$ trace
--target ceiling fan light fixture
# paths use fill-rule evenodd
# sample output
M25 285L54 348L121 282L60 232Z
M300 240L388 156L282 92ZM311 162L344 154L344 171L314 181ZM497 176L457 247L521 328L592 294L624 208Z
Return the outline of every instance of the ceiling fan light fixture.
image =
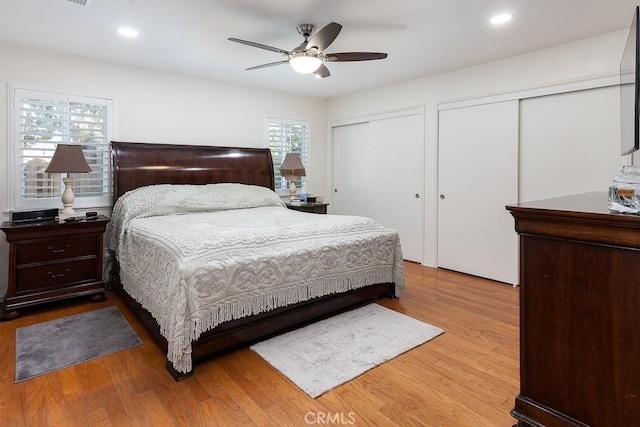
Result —
M302 74L313 74L319 78L328 78L331 74L324 62L349 62L378 60L387 58L387 53L371 52L353 52L325 53L326 48L331 45L341 31L342 25L332 21L309 39L314 29L313 24L302 24L297 27L299 33L304 36L304 42L290 51L251 41L233 38L227 40L284 55L287 59L251 67L245 70L256 70L283 64L290 64L295 71Z
M314 72L321 66L322 60L316 55L305 52L295 52L297 53L292 53L289 62L292 68L297 72L303 74L309 74Z

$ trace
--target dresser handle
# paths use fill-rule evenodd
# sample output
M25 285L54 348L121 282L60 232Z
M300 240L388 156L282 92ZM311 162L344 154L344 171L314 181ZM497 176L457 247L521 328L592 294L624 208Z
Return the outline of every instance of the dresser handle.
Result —
M71 244L68 244L64 247L66 248L59 249L55 249L52 247L48 247L49 251L55 254L62 253L64 253L66 250L67 249L71 247Z
M52 272L47 272L47 273L50 277L51 278L56 279L54 278L59 278L64 277L65 273L67 273L71 271L71 269L66 269L64 273L55 274Z

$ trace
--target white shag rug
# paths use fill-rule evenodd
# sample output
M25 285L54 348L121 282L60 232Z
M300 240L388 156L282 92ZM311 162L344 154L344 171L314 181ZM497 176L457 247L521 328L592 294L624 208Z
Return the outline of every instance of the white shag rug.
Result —
M370 304L335 316L253 345L249 348L257 353L307 393L314 398L411 349L428 341L444 332L439 328L386 308L377 304Z

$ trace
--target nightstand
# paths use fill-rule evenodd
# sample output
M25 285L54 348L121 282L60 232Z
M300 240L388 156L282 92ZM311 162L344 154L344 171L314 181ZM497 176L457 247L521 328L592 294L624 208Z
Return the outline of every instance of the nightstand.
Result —
M310 213L323 214L327 214L327 206L330 204L324 203L307 203L305 202L298 205L294 205L289 203L286 203L287 208L294 210Z
M11 319L19 316L22 308L78 296L92 296L93 301L101 301L105 299L105 285L102 278L103 262L103 235L109 220L106 216L99 215L97 219L66 222L51 221L22 224L2 223L0 229L4 232L9 243L9 268L7 293L0 307L3 319Z

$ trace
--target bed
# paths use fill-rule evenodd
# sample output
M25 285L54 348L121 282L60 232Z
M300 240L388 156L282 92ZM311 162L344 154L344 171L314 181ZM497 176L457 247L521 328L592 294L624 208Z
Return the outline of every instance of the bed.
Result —
M293 328L351 307L383 297L396 298L405 286L400 242L396 231L385 228L368 218L312 214L289 210L274 192L273 163L269 149L112 142L114 207L108 236L109 248L115 258L111 283L167 354L167 368L177 381L192 374L196 363L211 356Z

